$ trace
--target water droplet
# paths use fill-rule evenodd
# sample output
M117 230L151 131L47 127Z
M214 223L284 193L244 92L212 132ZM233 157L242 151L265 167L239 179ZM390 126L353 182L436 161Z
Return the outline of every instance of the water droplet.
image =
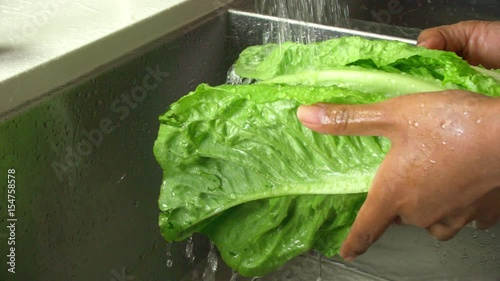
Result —
M480 119L479 119L475 122L478 124L479 124L483 121Z
M126 176L126 174L122 175L121 177L117 182L117 184L120 184Z
M169 257L172 255L171 251L171 247L172 243L167 243L166 248L166 256Z
M444 129L453 123L452 122L451 120L450 120L449 120L445 121L445 122L441 124L441 128Z
M169 268L173 266L173 261L169 259L169 261L168 259L166 263L167 267L169 267Z
M428 161L433 164L436 164L436 161L431 159Z
M483 254L481 258L481 264L483 265L488 261L488 257L487 256Z

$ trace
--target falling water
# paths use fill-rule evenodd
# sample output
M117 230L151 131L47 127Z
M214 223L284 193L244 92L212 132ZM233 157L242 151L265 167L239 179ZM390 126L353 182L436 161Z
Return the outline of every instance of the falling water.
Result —
M195 258L194 251L194 243L193 238L192 236L188 238L187 241L185 252L185 257L192 263L194 263Z
M230 281L237 281L237 280L240 275L236 272L232 271L232 275Z
M166 247L166 251L167 261L166 263L167 267L172 267L173 265L173 260L171 258L172 255L171 250L172 243L167 243Z
M275 43L280 45L286 42L292 42L308 44L318 41L320 39L315 29L311 27L311 23L320 24L325 24L340 27L349 27L349 10L345 0L256 0L255 3L257 13L301 22L301 24L285 20L277 21L271 21L262 36L262 44ZM253 81L249 79L243 79L236 74L233 67L228 71L226 83L232 85L245 84L249 84Z
M256 0L256 11L261 14L271 15L277 17L299 21L308 24L302 25L293 24L287 21L281 21L270 24L269 29L265 34L263 39L264 43L280 43L288 42L311 43L316 41L317 37L314 31L310 26L310 23L325 24L341 27L348 27L349 8L342 0Z
M217 271L218 265L218 256L217 252L215 248L215 244L212 242L210 242L210 250L207 259L207 265L203 274L203 281L215 281L215 272Z
M318 254L318 272L319 270L318 275L318 277L316 281L320 281L324 280L322 278L322 257L323 257L321 253L319 251Z

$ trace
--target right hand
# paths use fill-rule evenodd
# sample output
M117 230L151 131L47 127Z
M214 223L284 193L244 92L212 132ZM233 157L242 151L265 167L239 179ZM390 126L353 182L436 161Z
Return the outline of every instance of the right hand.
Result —
M418 38L418 45L428 48L454 52L465 59L472 65L482 65L487 68L500 69L500 54L499 50L500 42L500 21L489 22L487 21L466 21L455 24L432 28L423 31Z
M367 250L393 222L426 228L438 240L449 240L463 227L470 222L476 220L478 228L488 228L497 223L500 218L500 147L498 143L500 136L500 120L497 115L500 110L500 99L488 97L474 93L456 90L451 91L403 95L377 104L357 105L320 104L309 106L301 106L298 111L298 118L305 126L319 133L337 135L368 136L385 136L391 140L391 149L383 161L370 188L367 198L360 210L348 236L341 249L341 254L347 261L352 260Z

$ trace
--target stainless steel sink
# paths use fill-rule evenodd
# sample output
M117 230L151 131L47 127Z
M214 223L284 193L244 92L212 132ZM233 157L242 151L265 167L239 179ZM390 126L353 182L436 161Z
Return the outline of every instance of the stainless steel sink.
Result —
M17 186L16 275L8 274L5 259L7 251L7 209L4 203L0 204L0 252L3 258L0 264L0 280L93 280L120 281L143 280L192 280L193 269L203 270L209 247L208 241L200 236L194 236L194 262L185 257L186 243L166 244L159 233L157 200L161 181L161 171L154 158L152 148L157 135L158 117L173 102L204 82L214 85L224 83L227 71L241 50L250 45L262 43L263 38L276 35L266 33L267 28L281 19L247 13L243 8L229 11L221 10L98 70L60 89L56 89L35 104L4 117L0 122L0 182L6 182L7 169L16 169ZM500 280L500 225L487 232L466 228L452 241L440 243L430 238L425 231L407 227L394 227L364 256L355 263L344 266L339 259L321 260L323 280ZM319 273L319 264L314 253L300 257L270 280L307 280ZM318 25L312 26L297 22L289 23L312 31L319 39L350 35L376 37L380 35ZM405 34L408 40L414 39L415 30L387 27L383 33L395 35ZM215 280L229 280L232 272L220 262ZM7 202L5 189L0 188L0 202ZM359 21L358 27L369 27L372 23Z

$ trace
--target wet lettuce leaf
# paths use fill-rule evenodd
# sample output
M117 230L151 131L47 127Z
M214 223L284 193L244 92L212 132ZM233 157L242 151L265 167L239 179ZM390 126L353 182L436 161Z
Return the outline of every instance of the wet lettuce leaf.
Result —
M338 137L317 134L302 126L295 116L299 105L323 102L358 104L378 102L399 95L417 92L450 89L466 89L494 96L500 96L500 85L487 71L483 73L473 68L452 53L427 50L396 42L369 40L353 37L337 39L310 45L288 43L280 47L272 45L250 47L243 52L236 64L236 72L243 77L255 79L257 83L249 85L224 85L213 87L204 84L172 105L160 119L161 124L153 152L163 170L163 181L159 200L161 233L169 241L181 241L196 232L203 233L213 240L226 263L244 276L261 276L271 272L299 254L315 249L327 256L335 255L346 236L365 197L371 182L380 164L390 147L390 141L380 137Z
M283 75L292 76L301 76L311 71L316 72L325 70L346 69L346 67L358 67L364 69L378 70L388 73L394 73L411 76L415 79L419 79L421 83L433 83L448 89L463 89L473 91L478 93L500 95L500 86L498 82L498 72L472 67L465 61L454 53L417 47L402 42L383 40L370 40L358 37L344 37L310 44L285 43L281 45L273 44L262 46L253 46L244 50L235 64L236 73L242 77L260 80L269 80ZM353 78L354 82L363 83L363 80L357 80ZM336 84L335 78L331 83ZM416 89L422 91L426 89Z

